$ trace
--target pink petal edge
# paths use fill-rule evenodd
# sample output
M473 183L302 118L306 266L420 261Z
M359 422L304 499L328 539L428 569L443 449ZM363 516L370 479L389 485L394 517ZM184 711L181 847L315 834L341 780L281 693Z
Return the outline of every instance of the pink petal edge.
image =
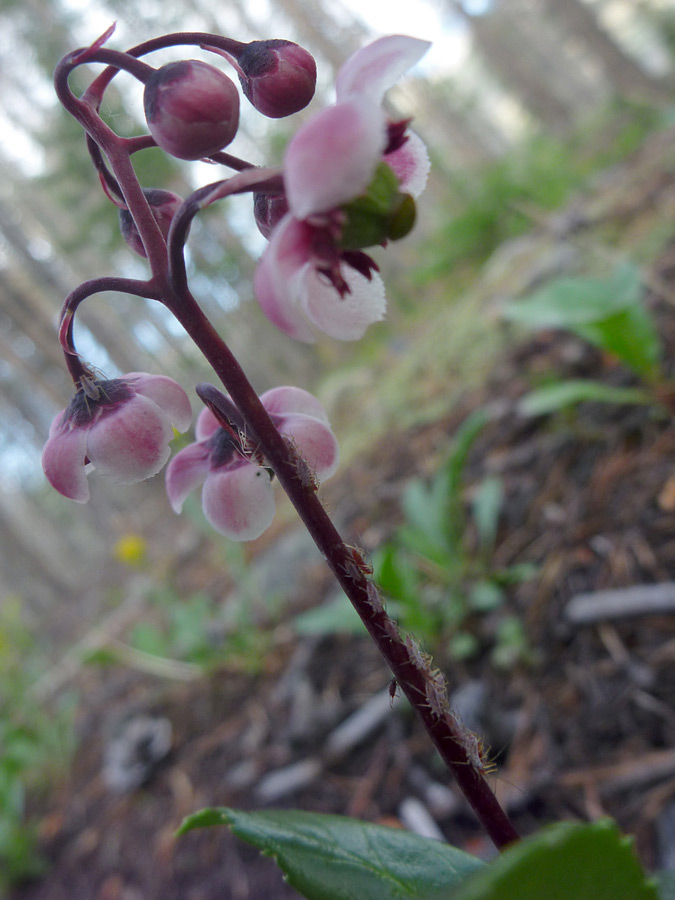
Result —
M297 299L298 290L305 270L308 266L310 229L288 213L275 228L270 241L258 265L254 278L254 291L261 308L269 320L289 336L307 343L314 343L315 337L300 308Z
M292 139L287 150L284 165L284 180L289 206L293 214L300 219L329 211L347 202L365 191L373 176L374 170L386 144L385 121L384 114L379 106L354 98L323 110L305 124Z
M293 386L279 386L263 393L260 398L267 411L271 414L281 415L282 416L297 413L306 415L328 424L328 416L321 402L311 393L303 389Z
M298 452L316 474L319 481L324 481L336 472L339 462L339 449L337 441L329 426L310 416L299 414L288 415L281 427L281 432L292 439Z
M169 377L160 375L151 375L143 373L129 373L120 379L126 382L138 393L153 401L168 416L171 423L182 433L189 428L192 418L192 411L190 401L187 394L179 384Z
M85 467L87 430L73 428L59 429L58 425L64 413L60 412L55 418L42 454L42 464L45 475L52 487L66 497L80 503L86 503L90 495Z
M399 78L419 61L431 46L430 42L402 35L389 35L381 38L354 53L340 68L336 80L336 94L339 101L356 94L366 96L372 101L379 104L387 90L397 82Z
M167 495L174 512L180 513L187 496L200 484L205 480L209 473L209 461L210 453L208 448L201 442L191 444L180 451L172 458L167 467L165 479Z

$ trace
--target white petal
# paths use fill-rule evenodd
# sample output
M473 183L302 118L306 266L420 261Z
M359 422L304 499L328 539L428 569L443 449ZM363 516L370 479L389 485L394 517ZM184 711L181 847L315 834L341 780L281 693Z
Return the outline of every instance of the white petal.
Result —
M402 35L390 35L379 39L356 52L343 64L338 73L336 81L336 94L339 101L356 94L367 97L379 105L386 91L397 82L402 75L418 62L431 46L430 42Z
M341 298L335 289L318 276L313 268L308 270L304 286L305 295L304 304L308 317L316 327L335 339L348 341L360 339L365 333L369 325L384 318L386 307L385 289L381 278L377 272L372 272L370 280L349 267L343 266L343 275L351 289L350 293Z

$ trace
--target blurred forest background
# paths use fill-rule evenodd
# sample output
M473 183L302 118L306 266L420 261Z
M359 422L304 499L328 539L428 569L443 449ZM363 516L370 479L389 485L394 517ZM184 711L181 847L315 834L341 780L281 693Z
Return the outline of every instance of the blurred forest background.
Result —
M364 5L343 0L165 0L131 4L126 0L1 0L0 55L0 321L0 860L4 859L7 883L39 867L29 824L33 797L64 777L82 726L83 668L126 666L151 678L190 682L223 664L254 672L276 639L261 632L285 619L279 590L307 562L291 539L295 515L282 503L273 533L250 548L227 545L204 526L196 497L180 519L168 507L161 476L140 486L117 487L94 475L89 505L73 505L44 484L39 454L54 414L68 403L71 392L54 326L64 296L81 280L108 273L142 277L144 263L133 256L119 235L116 210L101 192L78 126L56 105L50 76L61 55L96 38L114 19L119 24L109 46L121 49L166 31L216 31L242 40L285 37L303 44L317 57L320 87L308 113L331 101L334 73L352 51L391 29ZM630 198L616 220L580 246L574 239L578 197L590 196L648 141L667 135L656 159L672 158L675 72L675 2L665 0L415 0L407 4L415 36L437 40L441 48L388 96L393 113L411 117L430 150L433 168L414 234L380 259L391 305L387 320L355 346L321 340L312 348L292 343L267 323L252 297L251 279L263 242L253 227L248 198L221 204L195 223L189 244L193 289L260 391L285 382L307 387L326 403L343 451L345 469L368 460L368 478L386 494L386 470L397 463L372 452L386 436L405 431L412 475L430 476L451 445L448 432L431 432L426 458L411 448L412 435L449 416L469 390L477 390L518 337L499 320L503 305L558 275L611 273L618 261L646 267L673 241L673 216L658 218L621 245L617 221L630 214ZM164 309L124 296L105 295L86 302L76 325L76 342L83 356L109 376L142 370L171 375L189 391L210 374ZM244 104L241 130L231 150L257 164L277 164L298 120L269 124ZM142 184L184 194L217 176L206 164L181 164L154 150L138 155ZM104 113L122 134L142 132L141 92L124 76L117 78ZM330 496L332 509L373 551L392 534L386 524L353 514L347 478ZM468 634L450 656L469 659L476 651ZM501 645L512 667L527 661L505 639ZM481 578L483 610L497 601ZM416 22L435 22L436 32L425 34ZM306 612L326 591L299 603ZM238 584L236 604L220 602ZM499 401L499 386L493 383L488 401ZM537 246L521 242L538 229ZM401 490L394 478L388 502ZM259 573L254 561L268 557Z

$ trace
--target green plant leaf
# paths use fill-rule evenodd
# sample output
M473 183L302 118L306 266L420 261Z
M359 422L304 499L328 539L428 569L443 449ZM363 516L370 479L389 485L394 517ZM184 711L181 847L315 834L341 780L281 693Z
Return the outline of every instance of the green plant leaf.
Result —
M468 878L459 889L432 895L429 900L554 900L659 900L654 881L648 880L632 850L632 839L622 836L613 822L605 820L588 825L561 823L547 828L508 849L491 864Z
M444 501L445 505L444 525L446 540L449 546L454 547L458 546L461 540L465 525L462 510L462 500L461 495L462 481L469 453L472 447L488 420L488 412L483 409L477 409L465 419L455 434L452 449L440 477L444 479L445 489Z
M443 519L444 509L438 491L434 492L433 485L428 486L420 479L416 478L408 482L402 494L401 503L407 523L411 528L423 535L430 546L438 546L441 542L443 531Z
M420 580L416 567L410 563L406 553L394 544L387 544L377 550L373 556L374 578L385 594L405 605L419 603Z
M474 611L483 613L492 611L500 607L504 601L504 593L500 586L493 581L488 579L478 581L472 585L467 598L468 606Z
M466 631L458 631L447 640L447 651L449 656L455 660L462 660L469 659L476 655L480 649L480 645L476 636Z
M624 263L608 278L569 277L553 280L529 296L510 303L504 314L509 321L517 322L533 329L548 328L572 329L587 324L598 322L639 303L642 296L641 280L638 268L630 263Z
M488 551L493 548L497 532L498 524L503 502L503 480L497 476L488 476L482 480L475 491L472 503L473 516L482 550Z
M236 836L254 845L266 855L272 856L285 874L286 880L308 900L426 900L458 886L466 876L484 867L479 860L462 851L440 842L420 837L409 832L336 816L288 810L270 810L248 813L226 808L204 810L184 820L178 833L182 834L194 828L222 824L229 825Z
M574 328L575 332L599 348L614 355L635 372L642 377L654 376L657 372L662 354L662 345L654 319L643 305L634 305L602 320Z
M299 615L294 618L292 624L295 631L300 634L312 635L349 634L363 634L367 632L360 618L347 598L343 595L332 602L317 607Z
M531 416L542 415L558 411L585 401L632 404L651 404L655 402L654 397L643 389L614 387L592 380L571 380L567 381L558 381L537 389L524 396L518 403L518 409L521 414Z

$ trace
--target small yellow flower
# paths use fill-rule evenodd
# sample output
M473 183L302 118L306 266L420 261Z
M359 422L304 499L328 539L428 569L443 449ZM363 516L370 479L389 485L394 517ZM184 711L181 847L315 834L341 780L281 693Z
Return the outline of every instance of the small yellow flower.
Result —
M141 535L133 533L127 533L118 539L113 548L113 556L120 562L131 567L139 567L143 565L146 560L147 550L147 544L145 540Z

